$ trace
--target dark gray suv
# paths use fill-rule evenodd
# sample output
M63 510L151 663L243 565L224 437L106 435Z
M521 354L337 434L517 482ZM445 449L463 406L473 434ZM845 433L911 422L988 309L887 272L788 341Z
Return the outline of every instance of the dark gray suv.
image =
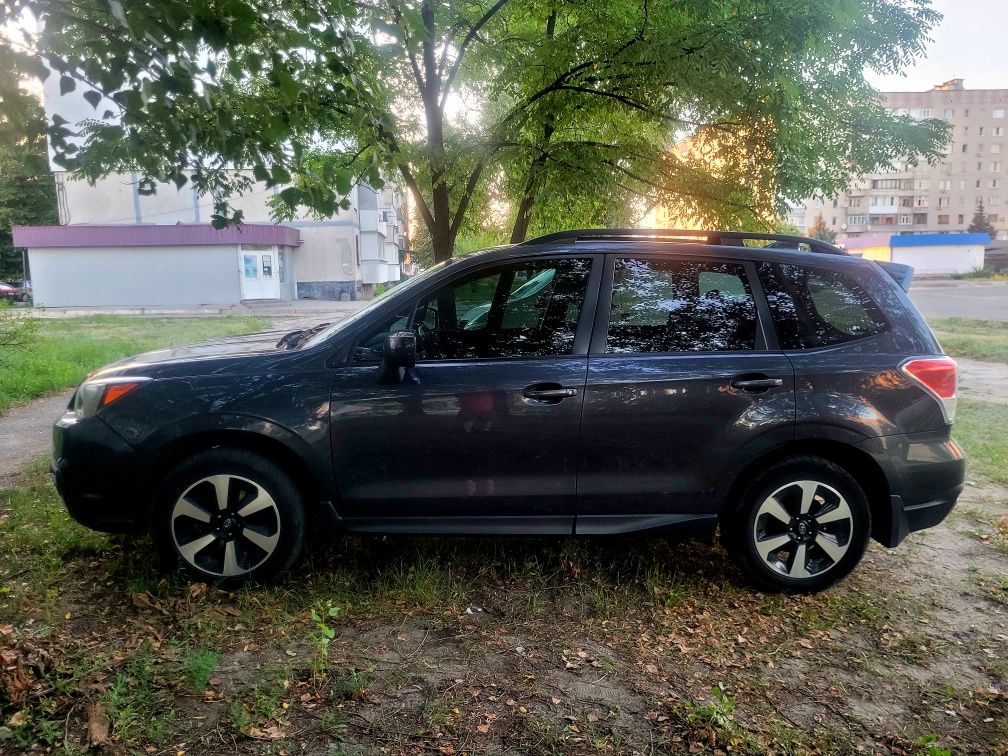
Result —
M601 535L640 532L710 535L719 526L724 544L753 582L764 589L818 591L846 575L860 560L870 537L894 547L911 531L938 524L951 510L964 484L964 456L949 434L956 403L956 365L942 350L906 294L911 269L863 260L808 238L733 232L569 231L455 260L415 277L345 321L301 332L264 334L148 353L108 366L85 379L54 431L56 483L72 516L94 529L150 533L168 560L200 579L228 583L275 578L296 562L312 522L351 532L388 533Z

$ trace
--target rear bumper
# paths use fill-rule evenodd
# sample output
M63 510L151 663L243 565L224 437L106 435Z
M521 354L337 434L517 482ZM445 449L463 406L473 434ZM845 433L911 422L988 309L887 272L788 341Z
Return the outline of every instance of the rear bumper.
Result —
M890 491L889 512L875 508L876 520L873 527L873 537L887 547L896 546L912 532L932 527L942 522L953 508L964 487L965 475L965 458L961 447L944 432L925 434L911 434L873 439L862 446L876 460L886 476Z
M98 418L77 422L69 412L55 424L53 431L53 460L50 468L57 489L70 515L81 524L92 529L112 533L142 533L148 529L150 514L150 504L138 495L136 473L142 467L135 451L117 434Z

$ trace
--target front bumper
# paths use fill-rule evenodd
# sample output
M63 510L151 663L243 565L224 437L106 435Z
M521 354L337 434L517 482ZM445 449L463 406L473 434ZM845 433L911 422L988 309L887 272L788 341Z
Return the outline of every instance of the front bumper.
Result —
M53 431L53 460L51 468L56 487L70 514L76 521L92 529L115 533L142 533L148 529L151 514L149 501L138 495L137 473L142 467L135 451L116 433L97 417L78 422L69 411L55 425Z

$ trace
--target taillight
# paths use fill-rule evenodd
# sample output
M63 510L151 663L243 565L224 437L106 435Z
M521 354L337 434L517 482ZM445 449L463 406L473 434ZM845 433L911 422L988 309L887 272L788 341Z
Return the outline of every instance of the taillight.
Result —
M945 418L948 423L952 423L955 417L957 385L957 364L952 358L945 356L940 357L912 358L899 365L901 372L937 399L942 407Z

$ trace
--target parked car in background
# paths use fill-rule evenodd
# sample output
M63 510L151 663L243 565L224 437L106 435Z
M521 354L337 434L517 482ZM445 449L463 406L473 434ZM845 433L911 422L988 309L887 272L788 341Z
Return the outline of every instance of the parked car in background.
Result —
M0 281L0 298L12 302L27 302L30 297L30 290L14 284Z
M295 564L314 521L357 533L597 535L636 533L720 535L728 551L755 585L768 590L811 591L828 587L856 567L871 537L893 548L911 531L934 526L950 512L963 488L965 457L950 434L956 406L956 370L907 296L912 269L853 257L825 243L799 237L711 231L597 230L560 233L444 263L404 283L356 315L322 329L232 339L152 352L109 365L85 379L55 427L53 473L70 514L96 530L151 533L165 560L199 579L229 584L273 579Z

